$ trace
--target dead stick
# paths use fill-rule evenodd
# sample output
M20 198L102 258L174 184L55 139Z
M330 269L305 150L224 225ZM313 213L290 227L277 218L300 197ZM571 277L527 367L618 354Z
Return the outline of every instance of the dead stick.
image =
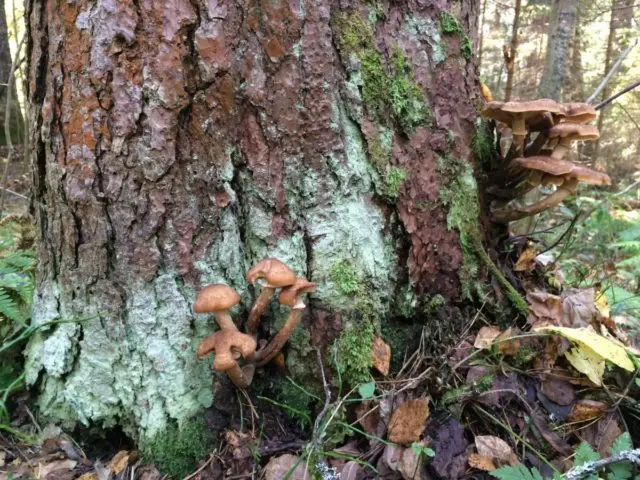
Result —
M639 86L640 86L640 79L632 84L626 87L622 90L596 105L594 108L598 110L604 107L610 103L614 100L628 92Z
M620 67L626 57L630 52L637 44L638 40L636 38L636 41L628 46L622 53L616 62L596 89L591 96L587 99L586 103L592 103L604 88L610 80Z
M616 463L627 461L640 466L640 449L634 449L636 450L623 451L618 454L605 459L588 462L567 472L565 476L565 480L576 480L593 475L600 469Z

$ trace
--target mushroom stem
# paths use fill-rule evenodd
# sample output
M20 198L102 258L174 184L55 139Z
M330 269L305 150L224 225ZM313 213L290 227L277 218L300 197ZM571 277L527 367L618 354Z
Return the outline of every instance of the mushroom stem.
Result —
M275 288L268 286L264 286L250 311L247 322L247 333L255 337L257 336L257 332L262 314L266 311L275 292Z
M525 148L524 153L525 156L533 156L537 155L544 145L548 139L548 134L545 132L539 132L536 138Z
M214 312L215 317L218 324L221 330L226 329L237 330L236 326L227 310L220 310Z
M236 363L235 365L226 371L227 374L231 380L237 387L242 388L247 388L250 384L253 376L253 372L251 369L247 369L247 372ZM248 372L251 375L247 375Z
M256 352L254 359L256 366L262 366L266 364L278 354L293 332L299 323L304 310L301 308L295 308L290 311L286 321L282 328L280 330L263 349Z
M553 150L551 157L555 159L562 159L571 149L571 140L568 138L564 138L560 140L560 141Z
M541 212L559 204L567 197L575 192L578 184L578 179L572 179L566 181L553 193L530 205L509 210L497 211L492 214L492 218L496 222L504 223L521 219Z

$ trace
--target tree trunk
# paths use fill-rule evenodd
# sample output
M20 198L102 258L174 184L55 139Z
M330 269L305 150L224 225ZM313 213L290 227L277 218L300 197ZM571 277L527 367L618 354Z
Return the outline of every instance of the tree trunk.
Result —
M319 379L315 354L309 348L348 344L354 337L360 351L369 352L374 332L401 335L406 326L393 330L390 318L421 318L424 309L442 305L431 312L455 312L481 282L483 269L477 255L479 211L470 148L479 101L477 71L470 61L471 43L465 32L475 25L474 2L441 2L442 13L431 4L410 1L384 2L377 9L363 2L124 0L115 3L28 1L29 97L38 246L37 288L32 321L84 320L47 329L32 340L28 348L27 381L40 389L39 405L43 416L73 423L120 425L131 435L146 438L164 430L170 420L182 421L213 404L211 361L196 360L194 346L214 329L214 320L190 310L198 288L213 282L226 282L243 296L242 308L231 313L240 325L257 293L245 282L244 273L261 257L275 256L318 285L303 322L287 347L287 374L307 385ZM368 358L352 361L350 351L336 351L336 366L353 382L368 374ZM261 338L272 334L285 312L275 309L263 320ZM447 326L456 324L453 314L437 321ZM269 373L270 382L286 376L281 373ZM395 337L402 355L402 336ZM267 375L258 371L254 383Z
M549 24L548 37L544 68L537 95L542 98L549 98L561 102L564 85L565 67L571 34L573 34L578 0L554 0Z
M7 107L7 95L9 80L12 74L11 69L13 60L11 55L5 9L4 1L0 0L0 145L7 145L6 131L4 127ZM9 132L11 136L11 140L14 145L22 143L24 136L24 121L17 95L17 91L14 84L11 92Z
M510 44L508 48L505 45L505 51L504 56L507 73L507 77L505 90L504 101L507 102L511 100L513 88L515 64L517 56L518 44L518 33L520 21L521 4L521 0L515 0L514 19L512 27L512 35Z

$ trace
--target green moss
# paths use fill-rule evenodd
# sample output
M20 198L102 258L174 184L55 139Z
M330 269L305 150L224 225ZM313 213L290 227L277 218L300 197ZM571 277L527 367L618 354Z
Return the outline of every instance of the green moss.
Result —
M336 285L341 292L346 295L353 295L359 291L361 282L355 269L351 266L347 260L344 260L334 265L330 272L330 278Z
M366 382L371 378L370 369L372 365L372 346L375 335L374 326L366 314L358 321L351 321L345 324L340 335L332 346L332 356L335 369L339 374L343 385L350 387Z
M428 297L426 297L424 302L423 309L423 313L426 315L433 313L437 308L445 304L445 300L443 296L439 294Z
M337 38L340 51L348 62L353 55L359 60L362 83L362 98L370 114L376 118L383 118L387 113L407 133L428 121L431 115L420 86L415 82L413 71L405 55L399 47L394 48L390 64L387 66L381 53L375 48L372 26L356 13L335 16L334 24L338 33Z
M441 12L440 17L440 22L443 33L448 34L454 34L458 36L460 40L460 50L461 54L466 60L470 60L472 56L472 45L470 40L455 17L447 12Z
M476 120L476 129L472 141L472 148L476 159L483 169L488 170L491 166L493 155L493 148L491 136L488 128L486 122L479 118Z
M391 167L387 167L386 174L386 179L387 189L386 196L391 199L395 199L399 195L399 191L402 184L407 178L407 171L405 168L393 167L389 166Z
M207 427L203 419L195 418L187 421L180 427L175 423L171 424L165 431L157 434L151 439L143 442L142 447L143 461L156 465L160 472L173 479L183 478L194 471L197 461L205 457L213 448L213 434Z

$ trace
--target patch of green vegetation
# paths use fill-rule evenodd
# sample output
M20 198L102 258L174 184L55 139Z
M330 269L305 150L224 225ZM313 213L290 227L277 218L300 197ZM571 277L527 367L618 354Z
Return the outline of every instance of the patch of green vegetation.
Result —
M340 377L343 385L350 387L358 384L367 382L371 377L370 369L372 365L372 346L375 335L374 325L368 317L368 315L364 315L362 319L358 322L353 320L343 326L343 330L338 338L332 345L332 357L334 366Z
M470 60L472 56L472 45L470 40L455 17L446 11L440 13L440 22L443 33L448 34L454 34L458 36L460 40L460 50L461 54L466 60Z
M165 474L172 479L184 478L195 469L197 461L205 457L213 448L213 435L202 418L194 418L179 426L174 422L163 432L156 435L151 439L143 442L142 447L142 455L145 462L155 464L161 473Z
M399 371L405 358L406 352L412 353L418 346L423 324L403 322L396 320L391 320L384 323L381 330L382 339L391 347L391 353L390 372L395 372Z
M423 309L423 313L426 315L433 313L437 308L442 306L445 304L445 300L443 296L439 294L434 295L426 297L424 302Z
M406 168L395 167L387 167L386 175L386 179L387 189L386 196L390 199L395 199L398 197L400 188L402 184L407 178L407 172Z
M407 134L418 126L426 123L430 117L430 111L425 102L424 95L419 85L415 82L413 72L404 54L398 47L394 48L390 64L387 68L381 54L375 47L371 24L366 21L357 13L337 15L333 21L338 32L338 45L342 54L348 58L352 55L356 56L360 63L360 70L362 78L362 98L368 110L374 117L379 118L383 117L385 112L388 112Z
M341 292L346 295L353 295L359 292L361 281L357 273L347 260L344 260L334 265L330 272L330 278L336 285Z
M487 170L491 167L494 149L492 143L491 135L486 122L479 117L476 122L476 129L472 141L472 148L476 159L481 167L485 170Z

